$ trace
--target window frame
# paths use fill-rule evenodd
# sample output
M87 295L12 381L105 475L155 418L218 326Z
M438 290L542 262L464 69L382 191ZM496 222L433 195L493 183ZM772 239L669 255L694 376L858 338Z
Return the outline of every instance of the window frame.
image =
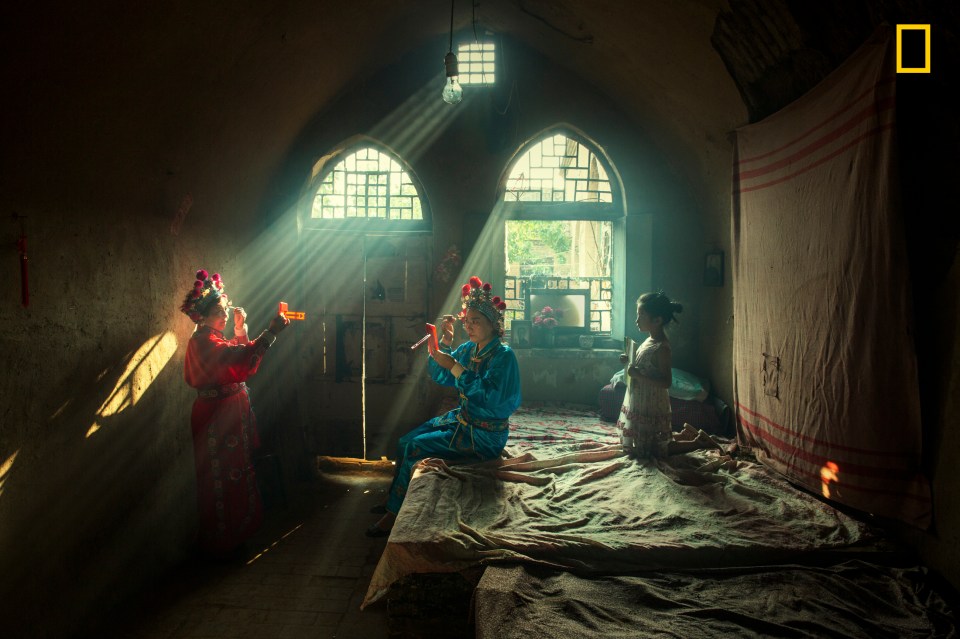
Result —
M478 40L467 42L457 44L457 52L459 67L459 81L462 86L479 88L496 86L500 69L499 62L499 52L497 43L491 40ZM479 52L469 51L463 49L477 46L492 46L494 69L492 73L493 79L489 81L477 82L467 80L473 76L485 77L485 71L465 71L468 65L481 65L486 63L482 60L471 60L469 55L464 54L480 53L482 58L483 48Z
M507 221L568 221L611 222L610 248L611 252L610 275L612 294L610 301L610 332L587 329L586 333L602 337L622 338L625 301L625 285L613 286L614 282L624 282L626 255L626 220L627 214L622 179L603 147L583 133L568 125L559 125L544 130L530 138L517 149L501 176L498 191L498 201L501 205L499 232L501 236L498 246L503 247L498 263L493 270L498 276L500 289L505 291L506 277L505 269L506 263L505 226ZM609 182L612 202L571 202L510 200L507 185L516 163L536 146L545 140L559 134L574 140L588 149L602 166ZM518 290L521 299L525 299L527 292ZM517 277L519 290L522 278Z
M301 220L302 228L307 231L349 231L365 233L416 233L427 234L432 233L432 211L422 183L413 169L397 152L377 140L362 136L344 143L334 151L324 156L315 164L301 202ZM312 212L319 188L329 175L350 155L364 149L372 149L387 156L398 164L407 176L416 191L420 204L422 220L403 220L365 217L359 218L313 218Z

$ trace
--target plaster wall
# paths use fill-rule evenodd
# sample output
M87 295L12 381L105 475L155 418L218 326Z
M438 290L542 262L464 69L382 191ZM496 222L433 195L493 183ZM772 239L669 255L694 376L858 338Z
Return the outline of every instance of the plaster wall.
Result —
M196 256L214 257L194 239L171 236L167 220L141 215L137 203L122 211L88 191L90 184L75 184L89 194L64 207L36 195L16 209L27 216L30 306L22 307L19 286L4 287L0 319L0 346L6 357L0 387L0 572L4 575L0 597L5 634L15 635L28 626L32 636L62 636L90 612L121 602L125 594L182 557L192 538L194 521L192 446L188 424L191 395L182 380L182 356L193 325L175 309L182 282L176 275L194 268ZM8 251L8 267L18 264Z
M536 349L518 349L517 355L521 373L522 392L525 401L557 402L562 401L597 407L600 389L607 384L615 373L624 367L619 361L620 349L599 349L587 351L580 351L573 349Z

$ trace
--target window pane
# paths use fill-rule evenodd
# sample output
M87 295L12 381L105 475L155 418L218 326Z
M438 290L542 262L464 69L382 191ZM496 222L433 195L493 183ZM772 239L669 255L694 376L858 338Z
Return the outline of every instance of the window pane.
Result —
M507 180L505 201L584 202L612 202L610 183L605 170L591 150L577 141L560 134L556 134L531 147L514 165Z
M495 48L493 43L472 43L459 45L457 51L459 75L459 81L461 85L489 85L495 83Z
M334 219L353 218L422 221L422 209L419 202L419 195L409 175L395 158L373 147L363 147L347 155L327 174L318 187L311 214L311 218Z
M514 318L521 320L524 316L523 304L527 288L591 288L591 332L609 332L612 294L611 261L611 223L606 221L565 220L551 221L526 221L510 220L505 223L505 273L509 285L505 287L505 296L508 306L506 317L507 327Z

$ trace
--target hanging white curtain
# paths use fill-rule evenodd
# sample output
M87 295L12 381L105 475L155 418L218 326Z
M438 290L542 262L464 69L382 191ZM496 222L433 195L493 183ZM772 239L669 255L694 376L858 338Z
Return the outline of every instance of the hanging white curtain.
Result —
M930 486L921 472L920 407L906 250L903 238L896 157L895 58L893 30L884 26L839 69L799 100L765 120L737 131L733 191L733 259L735 399L740 443L752 447L763 462L811 490L858 509L924 527L930 525Z

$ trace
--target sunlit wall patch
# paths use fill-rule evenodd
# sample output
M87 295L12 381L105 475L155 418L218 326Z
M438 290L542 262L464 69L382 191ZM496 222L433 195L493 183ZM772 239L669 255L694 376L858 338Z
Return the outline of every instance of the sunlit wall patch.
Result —
M0 466L0 494L2 494L4 485L14 464L19 452L19 449L12 453Z
M88 438L101 428L103 419L117 414L136 404L173 356L177 349L177 339L171 330L149 338L131 357L123 374L120 375L114 388L97 411L97 420L91 425L86 434Z
M831 495L830 483L839 483L840 473L839 466L835 462L827 461L821 469L820 474L822 487L821 491L823 496L830 499ZM836 491L838 496L840 491Z

